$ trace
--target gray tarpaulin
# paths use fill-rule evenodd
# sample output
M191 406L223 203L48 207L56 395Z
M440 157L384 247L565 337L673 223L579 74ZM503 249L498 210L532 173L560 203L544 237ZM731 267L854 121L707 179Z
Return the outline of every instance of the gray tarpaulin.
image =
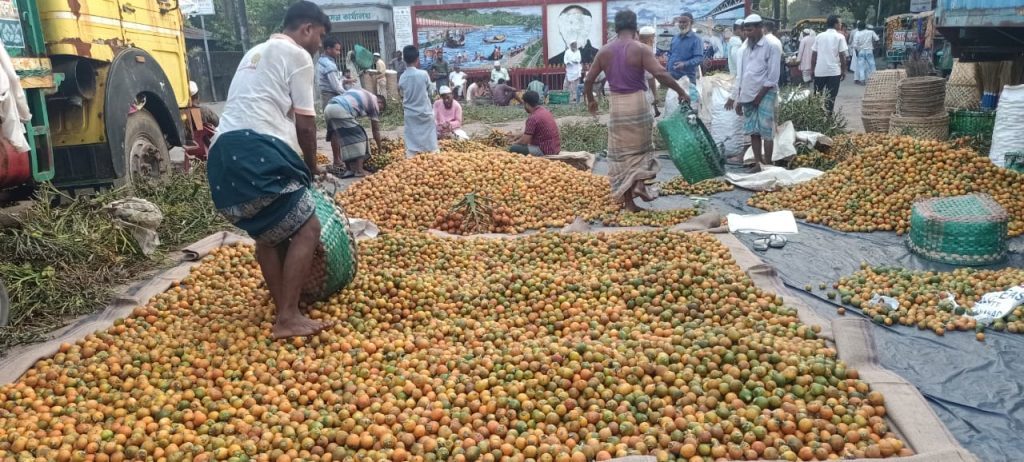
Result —
M890 327L871 324L877 358L881 365L903 377L917 387L950 431L970 451L984 461L1019 461L1024 444L1024 367L1024 335L988 331L985 342L977 342L973 332L949 332L943 337L913 327L897 326ZM819 283L831 283L858 270L861 264L896 266L916 270L949 271L957 267L930 261L909 253L901 237L891 233L843 233L824 227L800 222L798 235L788 236L789 242L783 249L771 249L758 255L777 269L783 281L821 316L830 319L839 319L834 302L827 300L817 288ZM750 192L737 190L712 196L711 206L721 213L761 213L765 211L745 205ZM1024 267L1024 237L1010 240L1012 252L1004 264L982 268ZM750 247L756 236L739 234L739 239ZM863 317L857 310L848 308L846 318ZM811 284L816 291L807 294L802 288Z

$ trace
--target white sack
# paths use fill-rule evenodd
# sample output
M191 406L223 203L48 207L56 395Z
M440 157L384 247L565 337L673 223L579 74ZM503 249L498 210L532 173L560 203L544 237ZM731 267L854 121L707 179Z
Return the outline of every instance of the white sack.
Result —
M791 186L805 182L821 176L824 172L809 168L799 168L791 170L774 166L764 166L761 172L748 174L738 173L726 173L725 177L727 181L741 188L757 191L771 191L779 188Z
M795 155L797 151L795 146L796 136L795 130L791 121L787 121L775 129L775 134L773 142L773 156L771 161L774 162L786 159ZM748 147L744 155L743 159L745 163L752 162L754 160L752 147Z
M1011 86L1007 85L1003 89L999 99L989 156L991 161L999 167L1005 167L1005 153L1024 151L1024 85Z

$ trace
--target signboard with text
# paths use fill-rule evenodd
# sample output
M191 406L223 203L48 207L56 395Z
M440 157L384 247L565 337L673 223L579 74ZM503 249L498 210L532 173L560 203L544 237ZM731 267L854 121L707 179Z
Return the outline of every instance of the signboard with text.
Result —
M215 11L214 0L179 0L179 7L182 14L186 16L205 15L214 15Z
M393 8L393 22L396 48L400 50L405 46L414 44L413 37L412 19L411 10L409 6L401 7L397 6Z
M910 4L909 11L912 13L917 13L927 11L932 9L932 0L910 0Z

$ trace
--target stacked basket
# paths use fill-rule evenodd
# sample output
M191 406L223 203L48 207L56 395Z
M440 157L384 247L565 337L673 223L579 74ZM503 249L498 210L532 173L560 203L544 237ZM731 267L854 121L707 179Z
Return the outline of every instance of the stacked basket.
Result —
M928 259L949 264L977 266L997 263L1005 259L1007 248L1008 217L1006 211L987 194L970 194L962 196L924 199L913 203L909 235L906 241L911 251Z
M908 135L918 138L944 140L948 138L949 128L949 119L945 106L945 78L931 76L909 77L899 82L897 93L896 112L890 120L889 133L897 135Z
M975 111L980 109L981 94L977 74L977 68L975 63L963 63L956 59L946 88L945 99L945 106L948 111L965 110L970 110Z
M889 128L890 119L896 108L897 92L898 84L906 75L904 69L886 70L875 72L868 78L862 103L862 121L866 132L886 133Z

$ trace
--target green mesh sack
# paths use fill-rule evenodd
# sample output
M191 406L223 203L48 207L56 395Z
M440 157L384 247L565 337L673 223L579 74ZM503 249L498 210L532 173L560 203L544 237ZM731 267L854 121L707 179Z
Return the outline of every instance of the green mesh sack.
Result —
M358 44L354 46L354 61L357 67L361 69L370 69L374 67L374 61L373 53L367 49Z
M924 199L914 203L912 208L909 233L906 243L912 252L930 260L951 264L972 266L998 263L1006 257L1007 248L1008 215L1002 207L987 194L971 194L962 196Z
M668 149L670 157L683 178L691 184L724 175L723 163L718 148L710 134L702 122L692 110L683 105L679 111L667 117L658 123L658 129L662 136Z
M349 284L356 276L358 264L356 242L343 209L328 196L316 188L310 188L315 204L315 213L321 225L320 239L309 274L303 289L303 300L307 302L321 301L336 293Z

